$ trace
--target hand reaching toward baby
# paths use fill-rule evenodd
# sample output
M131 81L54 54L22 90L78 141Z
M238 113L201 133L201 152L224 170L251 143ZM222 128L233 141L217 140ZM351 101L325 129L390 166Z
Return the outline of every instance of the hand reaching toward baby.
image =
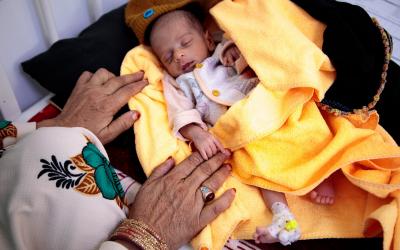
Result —
M200 154L204 160L207 160L217 153L219 151L225 153L226 151L220 141L210 133L197 125L193 124L189 124L184 127L180 129L180 133L186 138L192 141L197 150Z
M241 53L235 44L232 45L224 51L222 58L222 62L221 63L225 66L234 66L236 60L240 58Z

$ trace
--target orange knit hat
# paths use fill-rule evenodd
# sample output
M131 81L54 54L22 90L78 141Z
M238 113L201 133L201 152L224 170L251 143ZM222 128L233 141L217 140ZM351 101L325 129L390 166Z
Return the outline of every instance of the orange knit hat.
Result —
M220 0L153 0L130 0L125 10L125 21L128 26L133 30L140 43L144 44L145 40L146 30L152 22L162 15L173 10L179 9L189 4L198 4L202 10L207 10L213 5Z
M151 23L163 14L173 10L181 8L189 3L196 2L196 0L180 0L176 1L172 0L131 0L128 4L125 10L125 21L129 27L133 30L137 37L140 43L144 43L146 30Z

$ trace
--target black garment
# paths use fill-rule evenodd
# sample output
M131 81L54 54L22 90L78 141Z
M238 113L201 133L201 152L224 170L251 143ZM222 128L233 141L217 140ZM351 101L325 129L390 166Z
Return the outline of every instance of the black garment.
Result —
M356 108L361 108L371 102L379 87L384 59L384 48L380 32L372 21L367 12L360 7L346 3L333 0L291 0L296 4L302 8L316 19L327 25L324 35L323 52L327 54L336 69L337 77L333 84L327 92L322 102L344 111L350 111ZM396 118L396 107L400 107L400 67L391 60L389 66L386 86L376 107L380 117L380 123L392 136L400 145L400 120Z
M22 63L23 70L44 87L56 95L52 99L59 107L63 107L71 93L74 86L80 75L85 71L89 71L93 73L101 67L105 68L116 75L120 74L121 63L127 52L138 44L137 40L131 29L125 25L124 16L124 11L126 4L105 14L98 20L89 26L80 33L78 37L60 40L55 43L46 51Z

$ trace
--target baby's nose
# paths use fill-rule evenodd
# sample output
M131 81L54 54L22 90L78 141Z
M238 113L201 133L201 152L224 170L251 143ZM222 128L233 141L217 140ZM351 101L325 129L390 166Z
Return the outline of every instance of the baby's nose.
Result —
M180 60L184 57L185 54L184 53L182 50L179 50L175 52L175 60L179 61Z

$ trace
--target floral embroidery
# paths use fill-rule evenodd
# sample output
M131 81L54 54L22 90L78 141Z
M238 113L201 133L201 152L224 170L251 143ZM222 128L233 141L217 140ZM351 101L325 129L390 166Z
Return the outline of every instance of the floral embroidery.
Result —
M57 161L56 157L52 155L52 162L42 159L40 160L43 170L41 170L37 177L38 179L46 173L50 181L56 181L56 187L68 189L72 188L77 191L89 195L96 195L101 193L104 198L111 200L115 200L121 209L124 205L123 201L124 192L118 176L108 160L104 157L94 144L88 142L86 146L83 149L81 154L71 158L63 163Z
M82 152L82 155L86 163L95 169L94 176L95 181L102 194L104 198L109 199L113 199L118 196L122 199L124 195L124 191L116 173L114 169L110 164L110 163L101 153L94 144L89 142L84 148Z
M85 175L81 182L74 189L82 193L90 195L95 195L101 192L98 188L94 179L94 170L91 166L87 165L81 154L71 158L71 159L75 166L82 171Z
M9 121L4 120L0 121L0 149L3 149L3 139L7 137L12 137L16 138L17 136L17 131L16 127Z
M83 173L72 173L76 168L69 159L63 163L58 162L57 158L53 155L51 157L51 162L41 158L40 162L43 163L42 168L43 168L39 173L37 177L39 179L42 175L47 174L50 181L56 181L56 187L59 188L59 187L67 189L72 188L79 184L80 181L85 174Z
M11 124L11 122L6 120L2 120L1 122L0 120L0 129L2 129L6 127L10 124Z

